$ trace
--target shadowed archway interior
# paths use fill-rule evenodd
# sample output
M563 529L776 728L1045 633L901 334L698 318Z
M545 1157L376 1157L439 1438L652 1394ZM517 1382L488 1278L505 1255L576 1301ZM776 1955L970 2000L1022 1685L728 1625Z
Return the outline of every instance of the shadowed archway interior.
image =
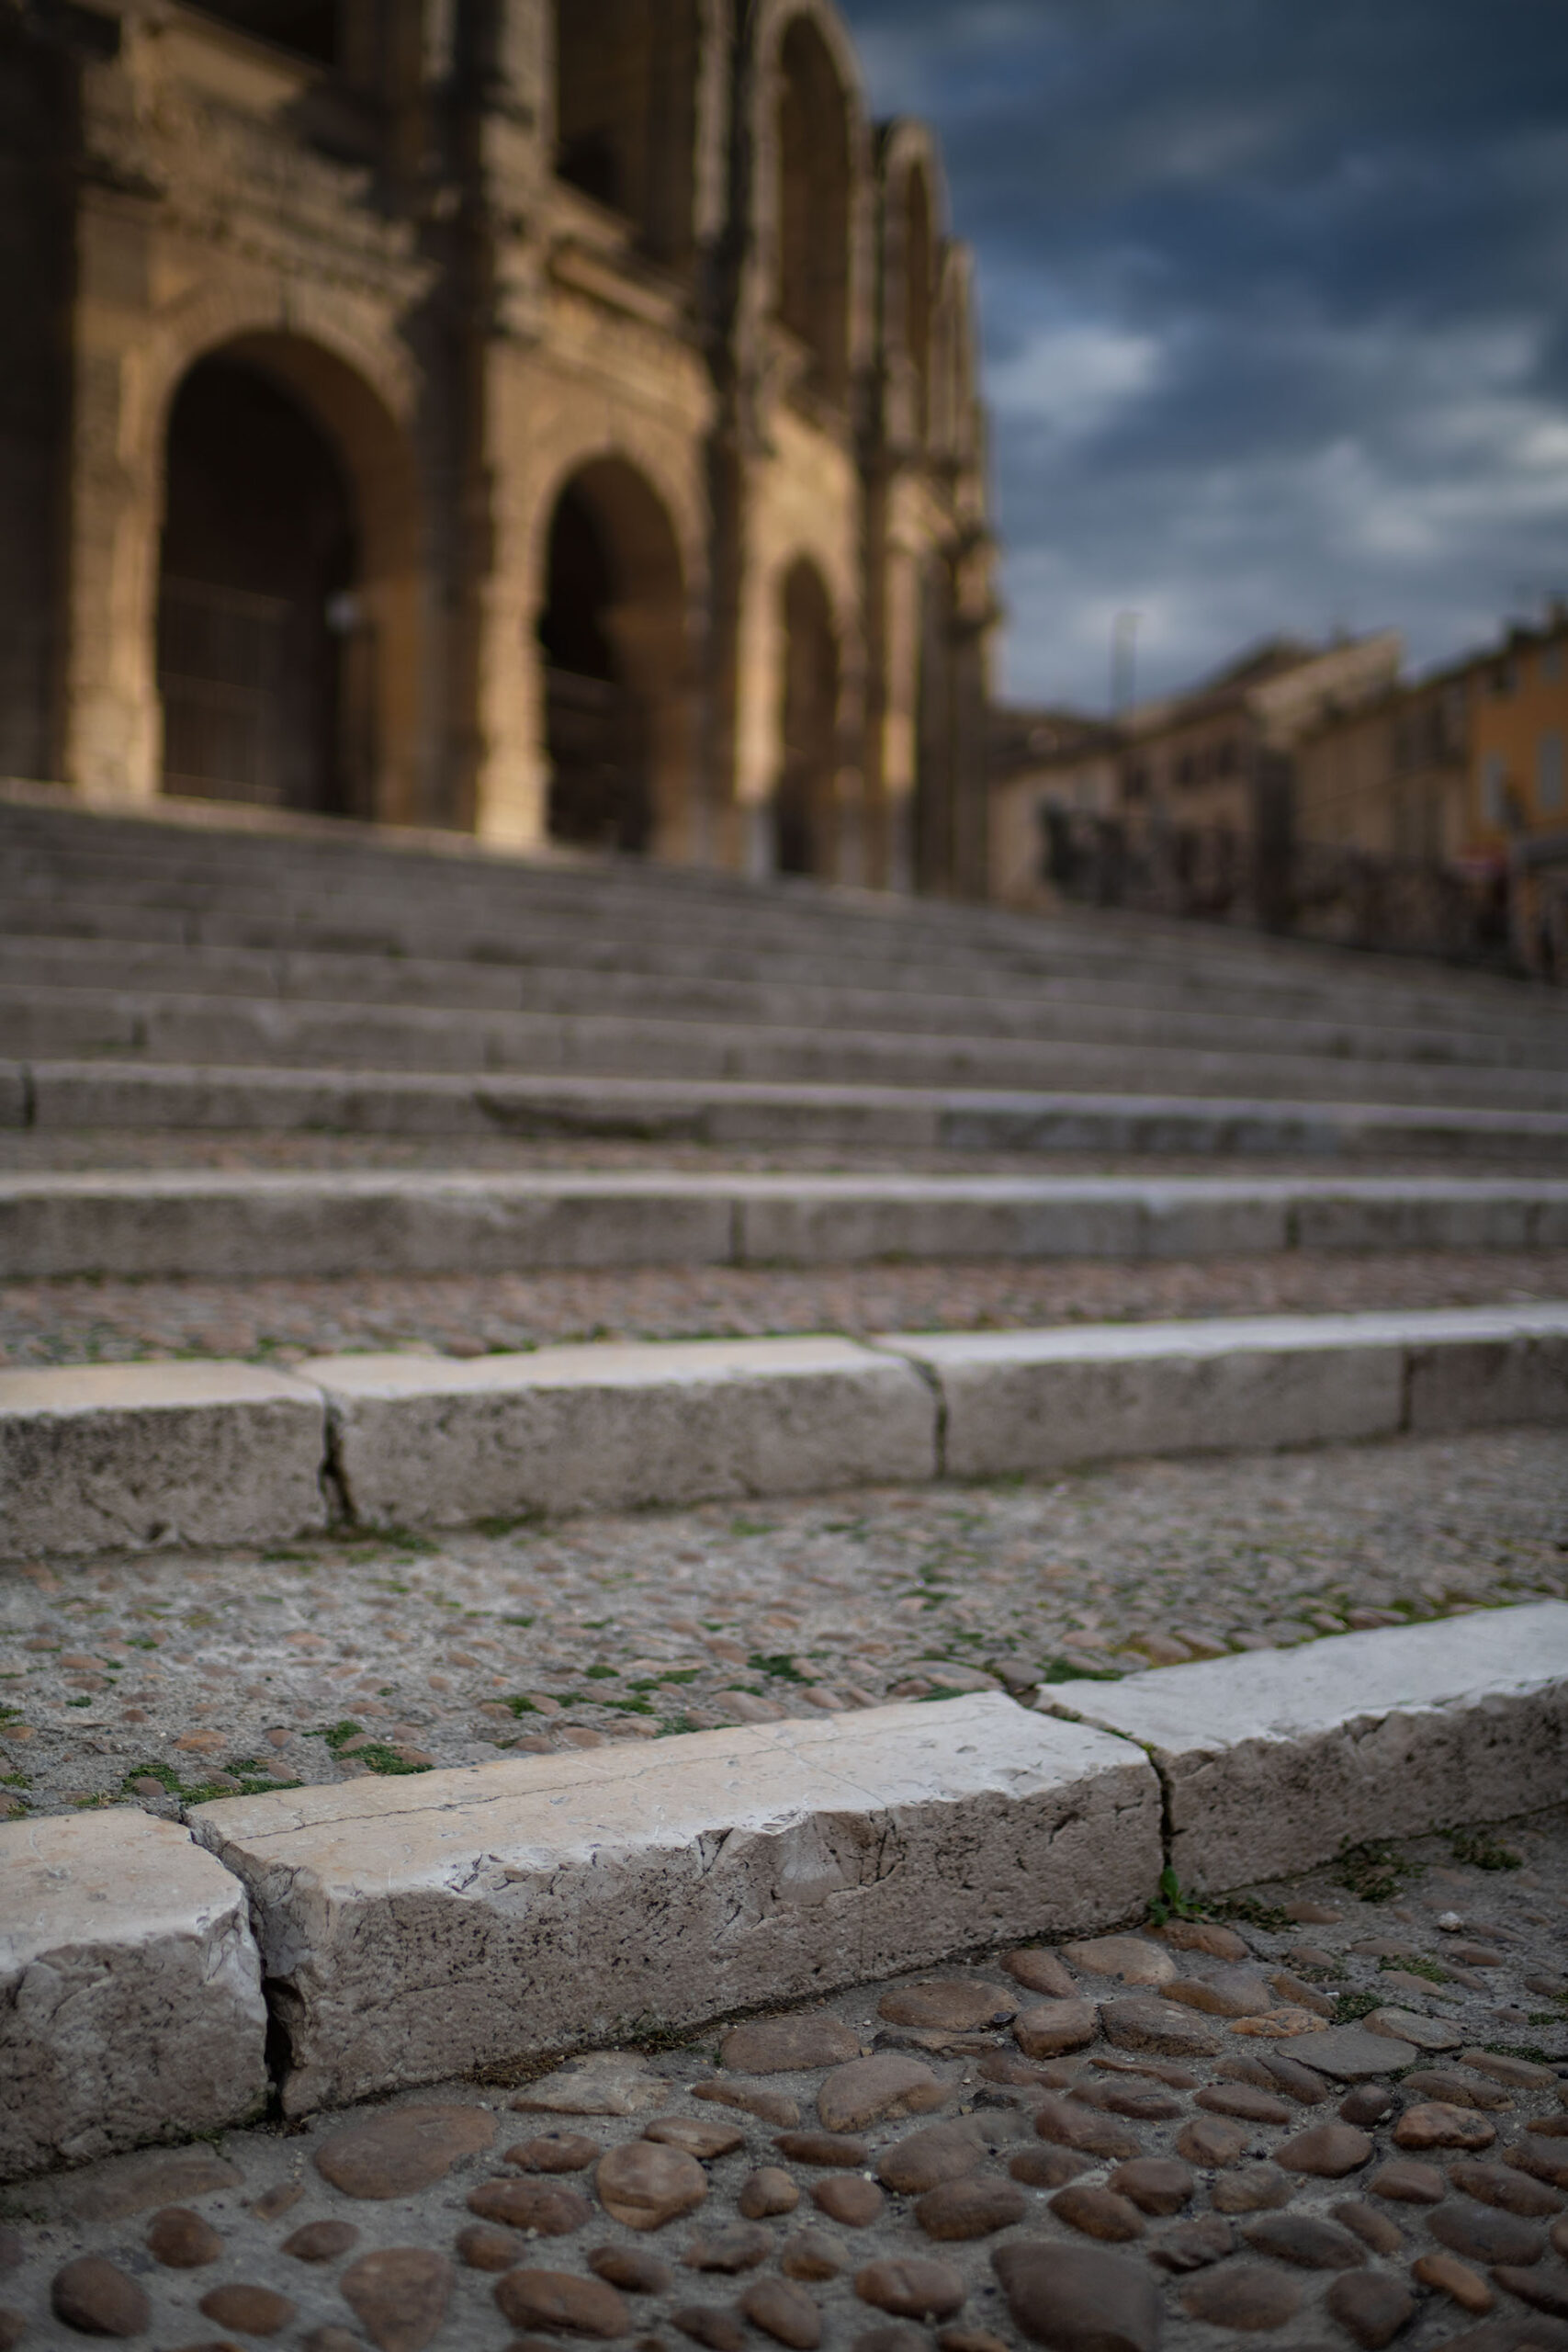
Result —
M781 49L778 117L779 227L777 311L782 322L798 337L809 355L811 390L833 403L844 399L848 383L851 154L847 99L835 62L818 29L806 18L797 18L787 29Z
M332 814L358 813L370 752L369 657L359 605L360 538L353 492L333 447L299 401L260 368L220 355L198 362L182 382L170 413L158 600L157 665L164 729L164 789L171 794Z
M839 669L839 653L830 602L816 566L802 559L790 569L783 587L784 662L781 725L783 762L775 796L775 863L780 873L828 876L833 869L833 820Z
M647 750L647 713L611 639L610 617L615 596L615 569L602 526L582 492L568 487L558 505L551 527L548 560L549 594L539 634L547 659L547 730L551 775L547 820L552 839L579 847L640 853L647 847L651 816Z
M581 848L639 854L674 839L689 813L685 594L680 556L668 513L647 480L627 460L607 457L584 466L561 490L551 516L546 553L546 593L537 632L545 663L545 720L549 773L548 829L554 841Z
M693 243L699 41L697 0L558 0L555 10L557 169L562 178L631 221L646 252L668 266L690 261Z

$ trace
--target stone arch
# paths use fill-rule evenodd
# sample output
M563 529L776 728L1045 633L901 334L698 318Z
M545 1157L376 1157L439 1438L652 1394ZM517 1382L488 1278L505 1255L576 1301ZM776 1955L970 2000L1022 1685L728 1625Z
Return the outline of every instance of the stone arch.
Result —
M893 394L895 438L924 446L931 433L939 368L941 282L945 248L945 188L936 146L925 125L902 119L884 131L881 150L882 337L885 368Z
M412 462L402 433L362 377L333 352L289 333L267 328L230 335L199 353L182 371L164 402L154 631L165 789L367 818L409 814L406 781L414 760L417 532ZM226 423L244 458L223 456Z
M688 825L694 739L686 575L679 536L668 504L644 471L621 454L587 457L558 478L545 507L538 553L541 585L536 630L544 667L543 727L548 776L548 832L565 846L637 853L678 841Z
M69 664L64 684L63 772L73 783L119 797L156 795L163 766L155 655L158 581L169 413L181 379L208 355L247 346L291 387L328 433L357 489L364 528L367 594L387 657L378 666L379 747L374 815L393 821L417 813L420 644L417 558L420 526L413 429L423 379L407 348L332 287L259 280L241 268L210 277L166 305L93 368L77 368L77 441L84 454L73 473L71 517Z
M811 387L834 404L845 399L849 380L852 165L852 130L848 90L818 23L800 15L785 27L778 51L777 139L777 255L775 301L778 318L809 353Z
M840 632L823 574L808 556L799 555L782 571L778 583L779 670L779 763L773 797L774 865L782 873L830 876L837 865L837 790L842 661Z
M375 766L365 813L392 822L417 815L422 639L418 582L420 505L412 433L421 379L410 355L393 337L358 331L355 309L322 288L259 287L240 274L209 281L164 310L110 370L79 383L78 397L113 461L79 468L73 496L71 647L65 769L74 782L141 798L158 792L164 765L156 658L159 581L170 417L181 382L203 361L220 355L263 372L297 401L331 444L354 490L360 532L360 591L366 621L375 628Z
M227 799L321 814L363 813L373 741L357 654L362 632L347 626L356 612L360 541L357 502L333 447L310 415L265 372L221 351L196 364L179 386L169 417L159 566L156 653L163 741L162 788L168 795Z
M652 256L677 268L690 261L694 245L701 68L704 28L701 0L555 0L556 167L559 177L634 222L640 241Z
M973 267L970 253L963 243L949 242L942 250L938 278L933 338L931 435L934 446L949 458L973 462L978 453L977 390L974 373Z
M917 165L906 175L903 209L903 288L904 301L903 343L915 379L915 438L923 445L928 432L930 406L934 243L930 190L925 173Z

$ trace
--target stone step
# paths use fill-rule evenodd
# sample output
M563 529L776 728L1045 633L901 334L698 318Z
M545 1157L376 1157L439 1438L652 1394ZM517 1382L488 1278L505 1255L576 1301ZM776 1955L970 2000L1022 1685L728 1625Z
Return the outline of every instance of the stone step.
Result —
M1275 1448L1521 1423L1568 1423L1568 1304L1358 1315L1291 1316L884 1339L869 1345L832 1337L577 1345L462 1360L411 1352L313 1359L288 1375L238 1363L146 1363L0 1373L0 1479L5 1547L12 1553L78 1553L155 1543L274 1543L323 1525L332 1510L364 1527L457 1526L486 1518L690 1503L950 1477L1036 1476L1086 1461Z
M623 2041L635 2017L645 2037L818 1996L870 1974L935 1965L1006 1944L1140 1924L1162 1867L1214 1894L1327 1859L1348 1838L1416 1835L1532 1812L1557 1799L1568 1754L1568 1605L1550 1601L1160 1670L1121 1684L1075 1683L1073 1721L1048 1687L1031 1713L999 1691L677 1736L663 1741L220 1800L192 1808L188 1828L127 1807L0 1825L0 2071L25 2094L0 2106L0 2179L241 2122L262 2103L267 2023L279 2104L288 2117L491 2069L492 2081L549 2054ZM1345 2072L1344 2034L1332 2028L1292 2034L1290 2058L1331 2078ZM201 2151L207 2168L183 2175L197 2193L241 2177ZM1386 2018L1387 2064L1362 2069L1382 2078L1415 2058ZM109 2216L146 2209L152 2184L124 2184ZM457 2149L483 2145L494 2125L480 2114Z
M1551 1001L1494 975L1456 972L1432 964L1387 962L1326 947L1138 917L1073 911L1046 920L997 910L899 899L796 882L761 884L686 870L523 860L489 854L448 836L437 855L430 840L343 828L355 838L274 839L230 827L233 811L188 840L165 809L127 821L70 810L51 817L53 849L15 838L21 810L0 807L7 872L73 923L96 877L141 899L189 892L243 903L256 919L276 923L288 893L301 890L333 921L422 917L443 954L453 926L487 910L501 930L496 945L515 944L520 923L609 929L689 941L694 926L718 917L726 946L741 951L765 933L814 951L924 959L957 955L976 966L1003 960L1017 970L1055 964L1123 973L1141 961L1156 975L1208 974L1222 986L1247 972L1253 987L1293 986L1310 995L1337 983L1353 996L1492 1007L1506 1019ZM431 897L440 897L446 924L429 923ZM93 840L121 844L112 854L87 853Z
M0 1177L0 1280L89 1275L222 1278L507 1272L525 1270L656 1265L809 1265L888 1260L1185 1258L1286 1251L1489 1250L1568 1248L1568 1180L1427 1178L1056 1178L699 1174L242 1173L198 1171Z
M253 2120L267 2107L266 2010L244 1886L180 1825L124 1805L78 1815L0 1824L0 2181L130 2149L147 2141L202 2138Z
M0 1027L18 1058L134 1057L161 1062L337 1067L347 1069L604 1074L888 1086L1218 1094L1550 1111L1568 1109L1568 1071L1354 1059L1295 1051L1288 1035L1273 1051L1217 1051L1150 1045L1133 1047L964 1035L857 1031L829 1021L796 1028L618 1015L467 1012L404 1005L297 1003L249 997L0 985Z
M216 1800L193 1811L195 1833L249 1889L266 1975L288 2003L290 2065L281 2091L286 2114L581 2044L631 2014L677 2026L825 1990L871 1968L916 1967L1020 1935L1137 1921L1163 1860L1188 1884L1220 1891L1329 1859L1348 1838L1416 1834L1551 1804L1568 1760L1568 1604L1549 1602L1160 1671L1124 1684L1072 1686L1086 1722L1027 1715L998 1692L839 1718L684 1736L646 1750L499 1762L396 1781ZM1306 2032L1286 2045L1304 2064L1327 2035ZM671 1871L671 1855L711 1852L711 1867ZM1180 1826L1162 1835L1160 1805L1175 1798ZM883 1830L896 1836L898 1867L886 1868ZM435 1972L446 1998L424 1997Z
M918 901L919 920L868 911L888 902L821 891L813 905L775 907L760 886L733 908L716 909L669 894L670 876L650 870L638 889L579 899L512 891L502 900L460 894L439 869L417 888L332 891L255 875L219 890L151 881L135 889L107 874L37 878L33 895L18 895L21 877L8 875L3 928L17 934L160 939L280 951L350 951L440 958L467 956L507 963L630 957L700 976L739 966L761 978L782 959L793 975L919 989L933 972L953 989L981 990L1087 981L1149 993L1175 986L1184 997L1233 1003L1239 981L1261 1001L1356 1017L1375 1003L1382 1018L1563 1024L1554 998L1496 977L1302 945L1291 956L1273 942L1190 928L1174 938L1131 917L1036 919L1021 934L1016 916L966 910L969 933L927 921L928 902Z
M1036 1476L1082 1461L1258 1449L1568 1419L1568 1303L1529 1306L1265 1317L888 1338L879 1344L921 1368L941 1396L942 1469L950 1477Z
M269 895L249 917L73 899L65 905L0 899L0 932L14 940L13 957L27 967L27 941L49 942L57 956L76 945L129 960L134 947L271 957L267 986L276 984L276 958L366 962L381 983L406 991L412 967L429 965L432 990L458 994L543 973L642 974L656 980L758 989L860 989L882 1001L938 995L999 1008L1087 1004L1105 1011L1168 1012L1177 1008L1217 1019L1247 1007L1247 1017L1330 1022L1359 1029L1414 1029L1485 1040L1519 1037L1555 1049L1565 1026L1550 1000L1528 995L1492 997L1458 988L1373 986L1360 965L1326 971L1310 987L1253 968L1137 956L1131 945L1113 962L1065 950L1039 959L954 956L912 940L897 954L869 956L846 924L816 939L769 944L755 923L718 938L705 938L688 921L656 929L637 908L545 922L482 918L465 923L455 908L433 915L428 893L416 910L378 913L360 902L332 913L285 910Z
M1135 1916L1160 1871L1159 1783L1131 1741L1028 1713L999 1693L981 1693L931 1706L898 1704L810 1724L798 1721L679 1736L649 1747L525 1760L196 1807L195 1834L258 1898L264 1969L288 1981L292 2033L282 2101L288 2114L582 2043L613 2021L638 2016L676 2027L817 1995L881 1968L907 1968L1021 1937L1046 1914L1078 1934ZM440 1998L410 1998L412 1951L420 1951ZM417 1885L418 1939L397 1927Z
M1568 1151L1568 1113L1132 1093L1071 1093L593 1078L489 1076L53 1059L0 1064L0 1130L164 1129L283 1133L319 1130L373 1136L564 1137L723 1147L798 1145L925 1151L1370 1158L1416 1157L1562 1165Z
M1554 1803L1568 1781L1568 1603L1551 1601L1517 1609L1483 1610L1404 1629L1344 1634L1290 1652L1253 1652L1105 1684L1076 1685L1074 1717L1137 1742L1157 1770L1167 1798L1168 1859L1184 1887L1219 1890L1275 1874L1294 1875L1363 1840L1416 1836L1470 1815L1505 1817ZM1292 2041L1291 2054L1311 2064L1311 2038ZM1044 1688L1037 1703L1050 1707L1059 1694Z
M1314 1055L1363 1060L1568 1070L1568 1023L1460 1026L1373 1021L1364 1010L1348 1020L1181 1004L1151 990L1147 1001L1101 1001L1111 982L1050 984L1037 992L941 994L929 972L921 988L829 987L818 977L675 976L650 970L627 950L604 949L615 964L553 967L470 960L353 956L134 942L0 936L0 987L188 995L302 1004L339 1003L570 1016L604 1013L782 1028L823 1024L894 1034L952 1035L1043 1043L1147 1046Z

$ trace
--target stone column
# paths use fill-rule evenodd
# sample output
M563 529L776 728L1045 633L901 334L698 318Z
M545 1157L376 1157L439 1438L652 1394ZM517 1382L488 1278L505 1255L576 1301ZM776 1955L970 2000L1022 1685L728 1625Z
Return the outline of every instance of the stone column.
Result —
M536 230L552 123L549 9L513 6L496 11L490 85L477 131L473 170L481 249L475 335L481 339L472 359L476 404L474 501L484 520L470 535L474 755L471 767L474 830L482 839L517 849L538 848L547 839L548 775L542 654L536 631L545 588L532 545L529 471L531 362L544 327L543 255Z
M83 188L77 224L77 299L73 325L72 486L68 526L67 649L63 680L62 758L63 779L96 794L139 802L156 796L162 765L162 730L155 674L157 569L162 502L162 449L147 411L146 357L153 224L149 204L89 186Z

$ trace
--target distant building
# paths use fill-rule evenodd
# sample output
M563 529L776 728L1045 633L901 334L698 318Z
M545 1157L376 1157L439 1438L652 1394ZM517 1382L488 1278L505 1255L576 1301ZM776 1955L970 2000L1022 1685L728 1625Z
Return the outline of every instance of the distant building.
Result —
M1467 670L1471 696L1471 782L1466 847L1473 854L1505 856L1525 853L1525 863L1568 859L1568 609L1556 604L1540 628L1514 627L1499 648L1473 658Z
M1295 816L1298 837L1306 842L1359 848L1381 855L1477 866L1568 862L1568 608L1553 607L1543 626L1512 628L1502 641L1351 709L1329 711L1303 738L1296 752Z
M1022 907L1053 903L1054 834L1067 816L1113 817L1119 808L1122 730L1115 725L1063 708L998 707L991 713L990 895L998 902Z
M1134 709L1125 722L1127 742L1122 768L1122 813L1156 816L1176 831L1220 829L1243 836L1256 832L1272 812L1259 808L1289 792L1289 756L1304 733L1329 710L1357 706L1386 690L1398 676L1403 649L1398 632L1386 631L1319 648L1288 638L1270 639L1237 658L1196 689Z
M1226 839L1236 843L1289 833L1293 752L1304 734L1327 715L1386 695L1398 676L1403 643L1395 631L1322 646L1278 637L1252 648L1191 691L1136 706L1116 723L1060 710L997 710L992 716L992 895L1020 905L1050 902L1065 868L1059 836L1069 826L1080 846L1086 816L1120 828L1123 839L1157 835L1179 865Z
M1397 684L1354 709L1327 712L1300 741L1294 752L1294 834L1301 843L1352 849L1382 857L1452 864L1462 858L1473 840L1472 776L1472 683L1463 663L1416 683Z

